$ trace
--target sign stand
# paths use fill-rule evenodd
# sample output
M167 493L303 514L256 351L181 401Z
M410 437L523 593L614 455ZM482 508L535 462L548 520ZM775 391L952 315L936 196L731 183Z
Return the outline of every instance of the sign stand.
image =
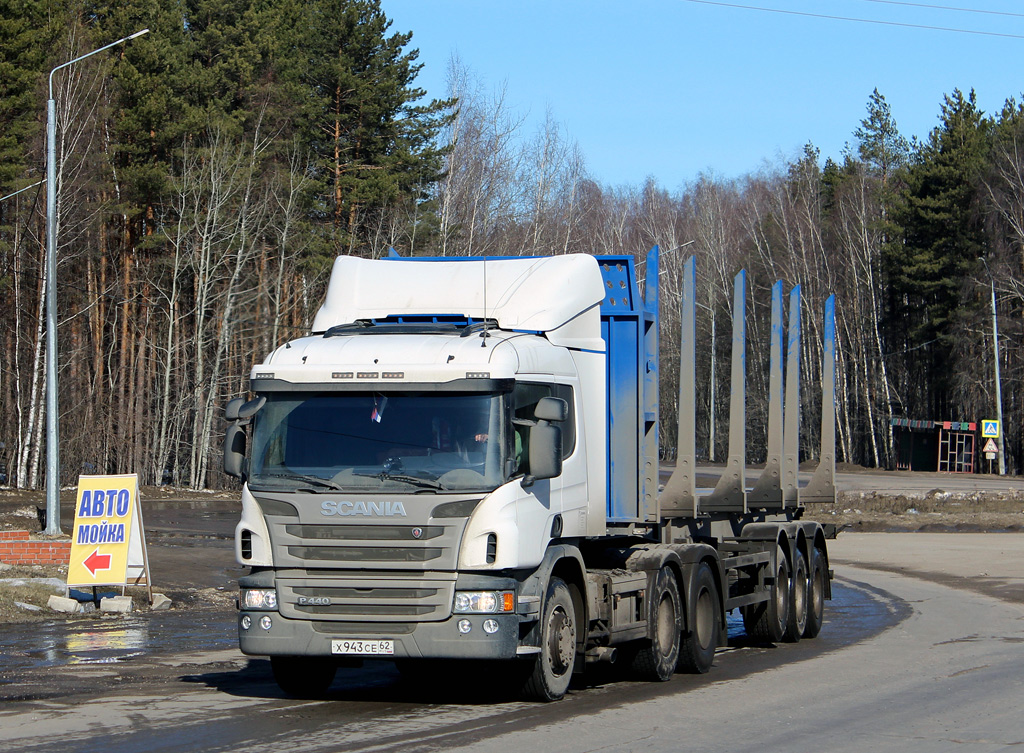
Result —
M146 585L149 604L153 604L152 587L137 474L110 476L80 476L76 506L67 584L68 591L73 586L92 587L95 600L98 585L120 586L123 595L128 585Z

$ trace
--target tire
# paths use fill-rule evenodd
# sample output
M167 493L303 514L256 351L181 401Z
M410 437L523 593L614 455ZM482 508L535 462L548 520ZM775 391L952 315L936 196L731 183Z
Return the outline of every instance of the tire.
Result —
M577 649L578 622L569 588L561 579L552 576L547 589L540 620L540 653L533 659L529 674L523 686L523 693L527 698L548 702L561 699L567 691L575 665Z
M800 640L805 630L808 618L808 597L809 583L807 561L803 553L798 549L794 549L794 555L791 567L791 589L790 606L785 633L782 639L786 642L794 643Z
M682 621L682 607L677 579L671 570L663 567L656 577L652 595L649 619L653 631L653 637L644 641L632 659L631 667L633 672L643 679L654 681L667 681L674 675L679 658Z
M804 638L815 638L820 632L823 624L826 583L827 576L825 555L820 548L816 547L812 549L809 567L809 575L807 619L803 634Z
M330 658L316 657L275 656L270 658L274 678L280 689L287 695L294 698L311 699L322 697L330 687L335 677L336 665Z
M768 601L742 608L744 623L748 637L756 641L772 643L780 642L785 634L789 613L789 603L791 594L789 565L781 546L776 546L774 561L774 577Z
M704 674L710 670L719 641L721 627L719 594L711 568L707 563L701 563L695 574L691 591L689 631L682 639L678 667L680 671L697 674Z

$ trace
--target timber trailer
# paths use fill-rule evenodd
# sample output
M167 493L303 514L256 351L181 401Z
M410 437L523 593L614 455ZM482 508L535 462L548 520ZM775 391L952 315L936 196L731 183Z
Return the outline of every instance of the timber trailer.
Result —
M590 662L627 661L638 675L663 682L679 671L706 673L726 638L726 614L739 609L748 635L761 642L796 641L818 635L831 586L825 526L802 518L803 502L834 499L835 390L834 302L826 303L822 371L822 442L819 469L802 489L798 482L800 286L790 292L788 327L783 326L782 282L773 286L767 458L764 471L749 490L745 478L745 272L735 276L728 463L714 489L696 488L695 260L685 264L681 318L678 455L675 471L662 490L659 482L658 247L647 255L645 297L640 295L632 256L570 255L528 258L338 258L310 335L283 344L250 371L250 395L228 402L224 471L242 480L242 514L235 532L235 558L250 570L240 581L238 632L243 653L269 656L276 681L287 694L312 698L328 690L337 669L371 659L395 661L402 672L446 673L456 660L500 661L528 697L557 701Z

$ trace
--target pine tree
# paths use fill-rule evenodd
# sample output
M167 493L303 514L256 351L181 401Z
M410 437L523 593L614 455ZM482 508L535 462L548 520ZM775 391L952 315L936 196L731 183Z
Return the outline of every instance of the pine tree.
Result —
M853 134L858 141L858 153L860 158L877 174L883 185L887 183L894 172L906 162L910 150L908 141L899 134L896 123L892 116L890 107L876 87L869 98L867 115Z
M0 0L0 194L6 194L24 174L26 166L25 162L32 138L38 136L45 103L39 97L38 86L44 73L46 51L52 39L39 3L34 0Z
M987 246L978 190L987 164L990 121L977 107L974 90L966 97L957 89L942 104L939 126L932 131L926 144L904 172L905 184L892 213L902 232L886 247L886 269L891 291L890 326L893 341L903 340L914 367L911 371L910 385L931 385L930 394L921 394L915 409L929 411L929 415L942 415L951 411L950 378L955 368L951 361L954 327L963 299L961 287Z
M412 83L420 69L417 50L405 51L412 33L388 34L391 23L381 11L379 0L319 0L311 5L306 60L311 61L300 78L314 99L303 136L317 160L324 215L332 225L335 244L356 244L370 211L421 200L424 189L440 175L442 152L432 143L452 103L436 101L418 105L426 93Z

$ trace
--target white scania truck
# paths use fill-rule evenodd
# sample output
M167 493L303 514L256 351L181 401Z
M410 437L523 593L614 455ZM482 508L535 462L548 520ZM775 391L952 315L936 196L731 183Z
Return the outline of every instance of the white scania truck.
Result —
M745 275L736 275L729 460L718 486L704 494L695 485L694 263L686 264L682 313L679 450L676 472L659 490L657 247L646 259L646 298L639 295L632 256L569 255L540 258L336 259L326 298L308 336L285 343L251 370L249 397L233 399L226 408L225 471L243 480L241 519L236 529L236 558L252 570L241 579L238 630L243 653L269 656L278 685L289 694L308 697L326 692L339 665L367 659L388 659L411 671L438 666L437 660L500 660L512 663L528 697L556 701L589 662L627 660L641 676L666 681L677 671L706 672L725 637L726 613L740 608L748 634L765 641L793 641L818 635L830 586L825 527L801 518L803 500L834 495L834 335L825 344L822 462L811 483L800 490L797 481L799 288L790 295L787 377L783 390L782 283L773 295L768 462L753 489L745 487Z

